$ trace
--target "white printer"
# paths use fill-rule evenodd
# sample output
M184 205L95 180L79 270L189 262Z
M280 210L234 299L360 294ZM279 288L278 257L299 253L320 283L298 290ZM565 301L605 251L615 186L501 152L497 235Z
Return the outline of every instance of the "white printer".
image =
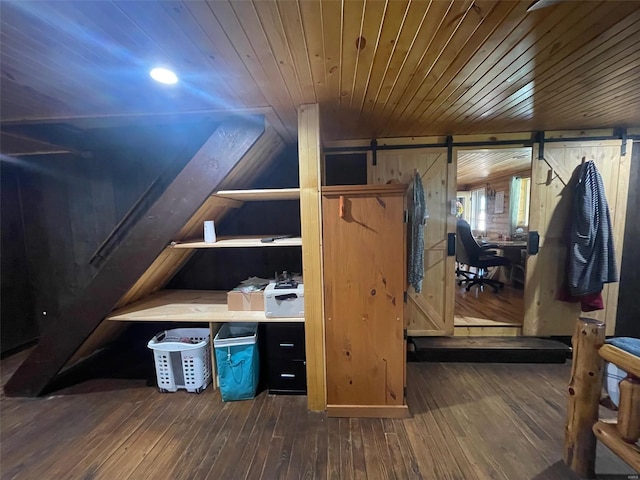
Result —
M264 293L265 317L270 318L304 317L304 285L289 276L285 273L278 281L272 282L265 288Z

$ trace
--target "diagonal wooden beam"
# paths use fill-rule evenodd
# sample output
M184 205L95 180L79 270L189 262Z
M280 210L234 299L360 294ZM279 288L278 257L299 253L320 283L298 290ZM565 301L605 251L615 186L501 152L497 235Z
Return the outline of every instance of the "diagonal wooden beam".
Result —
M76 153L67 147L43 141L26 136L2 130L0 133L0 147L2 154L10 156L24 156L41 154L53 154Z
M71 302L70 306L51 322L51 328L42 333L39 343L5 386L5 394L17 396L35 396L42 393L71 356L110 312L118 301L133 285L197 210L218 187L221 182L232 170L264 132L264 120L260 118L234 119L222 123L162 194L130 228L120 243L103 262L101 268L83 292Z
M569 182L573 175L573 171L566 167L564 163L557 160L555 158L547 149L544 155L544 160L547 164L555 173L561 182L566 186ZM551 179L554 178L552 174Z

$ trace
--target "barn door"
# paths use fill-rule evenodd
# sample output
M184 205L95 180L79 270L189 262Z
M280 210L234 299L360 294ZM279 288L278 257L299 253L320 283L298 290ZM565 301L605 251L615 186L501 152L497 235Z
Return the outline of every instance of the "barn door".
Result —
M429 217L425 229L425 276L422 291L417 294L412 287L408 287L408 297L405 309L405 317L409 336L426 336L453 335L454 328L453 317L455 278L455 257L448 250L448 237L455 232L455 214L451 214L451 205L456 196L455 163L447 164L447 153L445 149L407 149L401 150L378 151L377 156L377 166L368 161L368 184L385 183L391 180L409 184L416 168L422 177Z
M530 217L529 221L530 237L529 253L526 266L524 334L534 336L569 335L573 333L576 317L583 316L600 319L607 323L607 334L614 333L618 294L618 283L606 285L603 291L604 310L581 314L579 304L562 302L555 299L563 284L566 271L566 252L565 229L569 220L572 203L571 187L567 187L574 172L581 164L582 158L594 160L603 180L611 216L617 265L619 270L622 254L632 141L627 142L627 156L621 156L621 141L607 141L593 142L581 141L562 143L546 143L544 151L544 160L538 160L538 145L534 145L532 172ZM537 253L533 252L531 243L535 243L534 231L539 235L539 248Z

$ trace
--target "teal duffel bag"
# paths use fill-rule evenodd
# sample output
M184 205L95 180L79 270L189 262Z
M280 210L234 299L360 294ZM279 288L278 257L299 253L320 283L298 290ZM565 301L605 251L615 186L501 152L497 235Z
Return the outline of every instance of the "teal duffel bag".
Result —
M214 343L220 391L223 401L233 401L251 399L255 397L258 385L260 369L257 342L257 323L226 323L214 338Z

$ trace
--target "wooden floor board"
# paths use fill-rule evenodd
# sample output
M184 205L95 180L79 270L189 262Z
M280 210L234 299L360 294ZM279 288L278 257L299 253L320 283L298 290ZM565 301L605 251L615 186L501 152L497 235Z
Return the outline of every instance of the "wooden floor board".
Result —
M104 479L119 478L134 478L133 473L159 442L166 437L170 437L170 430L185 422L191 421L187 415L193 401L193 396L188 396L184 398L174 395L172 401L167 401L165 409L158 411L156 415L149 416L141 423L133 434L128 437L126 441L122 443L100 467L99 477ZM116 453L127 451L128 455L124 458Z
M306 397L298 396L283 397L286 415L281 416L279 421L276 425L274 435L282 437L282 448L278 455L278 459L272 476L267 478L282 479L286 478L291 463L290 461L294 446L296 443L296 432L301 431L298 422L306 420Z
M367 479L367 467L362 432L361 423L367 419L353 418L349 418L349 426L351 433L351 441L353 464L353 478L356 480Z
M235 478L243 478L248 479L261 477L264 469L269 447L273 437L274 429L281 412L282 402L278 402L277 399L269 397L263 419L264 421L258 424L256 444L252 453L250 445L247 445L248 452L241 462L235 473ZM248 468L244 467L248 464Z
M392 471L393 475L392 478L401 479L405 479L412 478L407 470L402 454L401 448L398 437L395 433L390 433L386 432L384 436L389 454L389 467Z
M203 419L202 423L193 430L187 440L187 448L175 463L174 468L170 470L169 478L174 478L180 480L187 480L191 478L206 478L210 469L217 459L230 434L234 433L235 429L227 428L227 426L236 425L246 416L251 407L247 402L240 404L223 404L219 414L209 420ZM221 401L219 395L213 395L209 402Z
M46 398L28 399L0 397L0 476L3 480L43 478L70 479L199 479L212 478L281 479L482 479L577 480L562 462L567 385L571 364L517 364L409 363L407 369L408 401L413 418L398 420L327 418L325 414L307 412L305 396L272 396L263 391L255 400L223 403L219 392L209 388L199 395L182 392L163 394L139 380L94 379L57 392ZM605 448L599 445L596 469L601 478L631 474L632 470ZM0 362L4 377L19 363L10 358Z
M390 460L385 438L380 419L362 418L361 423L363 446L367 476L367 478L377 478L386 480L390 479L392 475Z
M497 294L489 287L483 289L473 286L468 293L463 286L456 285L454 313L454 325L458 327L463 326L467 327L490 326L522 326L524 318L524 291L507 284Z
M238 463L244 459L248 451L244 448L249 439L254 440L254 431L260 413L264 407L266 399L264 395L251 402L246 401L242 402L249 407L249 411L240 422L235 421L236 419L230 423L230 428L226 428L222 430L223 436L218 436L214 448L209 450L206 454L206 460L205 464L212 464L205 478L230 478L238 467ZM230 448L224 448L227 444Z
M328 465L327 478L329 480L342 480L341 469L341 462L340 455L341 457L340 441L339 418L329 418L327 421L328 443L327 458Z
M339 440L340 462L339 469L342 478L347 479L354 479L355 473L353 463L352 432L351 434L350 418L340 418L334 420L338 420ZM332 422L334 419L330 419Z
M312 477L320 478L324 479L328 477L328 466L327 462L328 454L328 423L324 413L314 413L313 415L316 419L318 427L316 431L316 446L317 452L315 460L315 464Z
M284 464L279 478L292 479L299 478L304 465L306 455L305 446L308 442L312 421L311 415L304 413L300 413L293 426L294 430L287 432L295 440L289 444L287 449L283 450L282 459ZM308 452L312 454L315 452Z
M281 450L283 449L284 437L272 437L268 445L268 449L264 465L261 473L260 478L265 478L272 479L279 478L277 474L280 461Z

